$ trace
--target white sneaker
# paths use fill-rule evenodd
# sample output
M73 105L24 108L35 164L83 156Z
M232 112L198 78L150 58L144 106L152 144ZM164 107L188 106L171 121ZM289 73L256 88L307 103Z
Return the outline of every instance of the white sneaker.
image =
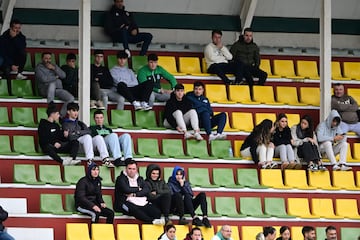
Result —
M63 161L62 165L65 166L72 165L76 165L80 163L82 161L78 160L74 160L70 157L63 157L63 159L62 157Z
M161 218L162 219L155 219L151 222L155 225L165 225L165 220Z
M16 79L24 80L28 78L27 77L20 73L18 73L16 77Z
M263 169L269 169L271 167L271 163L269 162L265 163L260 167Z
M99 99L96 103L97 109L102 110L106 109L105 108L102 101L100 100Z
M272 169L277 167L278 163L274 162L273 161L270 165L271 170Z
M195 132L197 133L193 133L195 134L193 135L195 139L199 141L202 140L203 140L203 138L200 134L199 132Z
M184 135L184 139L189 139L195 137L189 132L185 132Z
M108 159L110 158L106 158L104 159L103 160L103 165L107 166L105 167L111 168L116 167L112 164L114 163L110 163L112 162Z
M141 110L142 108L142 107L139 101L133 101L133 103L132 103L134 107L135 110Z
M209 136L209 142L210 142L214 140L218 139L218 134L211 133Z
M223 133L219 133L216 135L218 135L217 139L222 140L226 139L227 135Z
M144 102L141 102L142 109L147 111L152 109L152 108L148 103L143 101Z
M90 100L90 109L96 109L97 108L96 105L96 100Z
M337 171L341 169L341 167L340 166L336 164L337 165L334 165L332 169L335 171Z
M352 170L352 167L347 166L343 164L340 169L342 171L347 171Z
M129 49L126 49L124 50L125 52L128 56L129 59L131 57L131 53Z

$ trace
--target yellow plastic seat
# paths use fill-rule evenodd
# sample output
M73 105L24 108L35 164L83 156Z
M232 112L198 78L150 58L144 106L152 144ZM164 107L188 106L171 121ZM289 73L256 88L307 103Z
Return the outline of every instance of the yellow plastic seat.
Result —
M200 61L198 57L179 57L179 72L187 75L200 76L210 76L210 74L204 73L201 72L200 63Z
M300 102L305 104L308 105L316 106L320 106L320 88L314 87L300 87Z
M282 77L283 78L299 79L303 79L303 77L296 76L294 66L294 64L292 60L273 60L273 71L275 75L278 75Z
M318 71L317 62L315 61L308 61L298 60L297 62L296 60L297 75L304 78L311 79L316 79L316 80L320 79Z
M295 125L299 124L300 120L300 114L296 114L296 113L294 114L286 114L286 115L288 119L288 125L290 128Z
M291 239L301 240L304 239L303 235L302 234L302 228L304 227L300 226L292 226L291 229Z
M293 187L287 186L286 186L283 184L282 173L280 169L261 169L260 172L260 181L261 185L271 187L277 189L290 189Z
M207 59L203 58L201 60L202 73L206 73L210 75L211 76L217 76L214 74L207 73L207 69L208 69L207 65L206 60Z
M269 75L266 77L271 78L279 78L281 77L277 75L273 75L271 69L270 59L262 59L260 60L260 64L259 68L267 73Z
M354 219L360 219L360 215L359 214L357 200L355 199L336 199L335 202L336 203L335 208L336 215L341 216L345 218Z
M331 63L332 75L332 79L335 80L351 80L351 78L343 77L341 70L340 63L341 62L333 61Z
M88 224L84 223L66 223L66 240L90 240L89 233Z
M158 56L158 65L164 68L165 70L174 75L184 75L186 74L179 73L177 69L176 62L176 60L174 56Z
M360 171L356 171L356 186L359 187L360 187Z
M144 224L142 224L141 228L141 232L142 240L151 240L158 239L158 238L164 231L164 229L162 225ZM133 239L132 237L131 239Z
M232 232L231 237L231 239L236 240L240 240L239 235L239 231L238 226L230 226ZM222 226L223 225L218 225L216 229L216 232L220 231L220 230Z
M234 157L241 157L240 149L244 141L245 140L235 140L234 143L234 149L233 151Z
M312 198L311 201L311 206L312 212L314 215L318 215L321 217L329 219L340 219L343 217L339 216L336 216L334 213L333 204L332 199L320 198Z
M225 113L227 117L226 123L224 127L224 131L227 132L237 132L240 130L234 127L231 127L230 123L231 123L229 116L229 114L230 113L226 112ZM216 115L220 113L221 112L214 112L214 115Z
M258 102L252 101L250 94L249 87L250 86L242 85L229 85L229 100L235 102L243 104L261 104Z
M288 208L287 210L288 214L302 218L320 218L320 216L319 215L311 214L310 211L309 206L309 202L307 198L288 198L287 201L288 202L287 207Z
M176 228L176 239L185 239L185 238L187 234L188 232L189 234L189 226L187 225L174 225ZM128 239L130 239L129 237Z
M214 226L210 227L212 228L207 228L204 226L200 226L202 227L198 227L201 229L202 235L204 240L207 239L212 239L212 237L213 237L215 233L214 232Z
M212 103L226 103L224 104L232 103L236 103L232 101L229 101L227 97L226 86L221 84L206 84L205 86L205 90L206 96L210 101Z
M343 62L343 71L344 77L346 77L350 78L354 80L360 80L360 62Z
M259 226L241 226L241 239L250 240L255 239L256 235L261 232L263 232L263 227Z
M328 171L324 171L314 172L309 171L308 176L308 178L309 186L319 188L317 189L332 190L338 190L341 188L332 186L330 182L330 175Z
M350 143L347 143L348 147L347 148L347 154L346 161L349 162L359 162L359 160L354 159L352 156ZM336 159L339 160L340 156L338 155L337 154ZM349 132L348 134L350 134Z
M257 125L263 121L264 119L268 119L274 122L276 121L276 114L274 113L255 113L255 125Z
M359 105L360 101L360 89L358 88L348 88L347 90L347 94L353 98L354 98L354 99Z
M184 92L187 93L188 92L192 92L193 90L193 84L188 84L190 83L186 84L183 84L184 88Z
M257 86L253 86L253 93L254 101L259 102L263 104L278 105L283 105L284 103L275 101L273 87L271 86L261 86L255 85Z
M247 113L243 112L232 112L232 124L233 128L238 129L241 131L250 132L252 131L254 127L252 113L250 112Z
M97 223L91 225L91 230L92 235L91 239L94 240L115 240L114 229L113 224L109 224Z
M117 240L127 240L131 239L138 240L142 239L140 237L139 225L137 224L117 224Z
M353 155L354 161L360 161L360 143L353 143Z
M316 189L316 187L310 187L307 183L307 179L305 170L294 170L286 169L284 172L284 179L285 185L291 187L291 188L304 189Z
M295 87L281 86L277 86L276 89L276 97L277 101L282 102L288 105L300 106L304 106L307 104L301 103L300 103L298 99L297 88Z
M332 171L332 180L333 186L338 187L342 189L349 190L355 190L360 191L360 188L355 186L354 178L354 174L353 171Z

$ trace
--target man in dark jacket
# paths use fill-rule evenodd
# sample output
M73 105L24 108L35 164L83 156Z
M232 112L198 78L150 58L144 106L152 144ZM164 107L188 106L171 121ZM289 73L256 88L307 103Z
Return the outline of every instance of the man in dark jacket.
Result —
M225 139L227 135L223 134L223 130L225 126L227 117L224 112L214 115L212 108L211 108L209 99L203 95L205 87L201 81L195 81L194 84L194 90L191 92L187 92L186 96L192 103L193 108L195 109L198 115L200 126L204 128L206 132L209 137L209 141L220 139ZM216 126L218 127L216 133L211 133L212 128Z
M260 64L260 56L259 49L256 43L253 42L253 32L251 28L244 28L244 34L240 36L238 41L234 43L230 49L230 51L233 55L233 59L242 62L244 66L244 75L250 86L254 85L252 76L259 78L258 84L263 86L267 78L267 73L263 71L259 68Z
M79 147L79 142L76 140L68 141L65 137L63 132L57 122L60 116L55 104L50 103L47 109L47 113L48 119L41 119L38 128L39 144L44 153L48 154L52 158L63 165L76 165L82 161L76 159ZM57 153L70 153L70 157L60 157Z
M61 68L65 73L66 77L61 79L62 81L63 89L67 90L70 93L75 97L78 97L78 86L79 82L78 73L78 68L76 65L76 55L73 53L69 53L66 57L66 64L62 65Z
M151 164L147 166L146 173L146 180L144 180L148 183L150 190L149 194L147 196L149 201L153 204L159 208L164 215L165 219L165 223L166 225L170 223L169 216L171 201L171 196L170 191L168 186L162 178L161 180L161 168L156 164Z
M155 206L148 201L147 197L151 190L149 186L139 174L138 174L136 161L132 160L125 160L126 167L116 179L115 190L115 200L114 207L115 211L123 212L124 214L132 216L144 222L144 223L153 224L164 225L165 222L164 219L160 219L161 215L161 211Z
M137 25L130 12L126 11L124 4L124 0L114 0L114 4L106 16L105 25L105 32L111 37L114 42L122 42L125 51L130 59L131 55L129 48L128 43L136 43L143 42L142 47L140 54L142 56L146 55L147 50L151 42L153 36L149 33L142 32L140 33Z
M2 222L6 220L8 218L8 214L7 211L5 211L0 205L0 239L3 240L15 240L12 236L5 231L5 228Z
M82 177L77 183L74 197L75 201L76 209L80 212L91 216L91 222L96 224L99 220L99 217L102 216L106 217L106 223L112 224L114 219L114 211L107 207L102 197L101 186L101 178L99 175L99 167L93 161L88 167L86 176Z

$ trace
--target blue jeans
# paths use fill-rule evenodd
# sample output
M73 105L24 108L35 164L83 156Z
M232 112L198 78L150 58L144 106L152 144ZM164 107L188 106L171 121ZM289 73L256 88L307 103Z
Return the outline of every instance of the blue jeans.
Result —
M0 240L15 240L12 236L5 231L0 231Z
M222 133L224 129L226 122L227 118L225 113L223 112L213 116L214 117L211 117L209 112L203 112L199 114L200 127L204 128L208 136L209 135L211 134L211 129L216 126L218 127L217 129L217 133Z
M134 36L129 33L127 29L121 29L113 34L112 37L113 41L120 42L124 43L123 44L124 49L129 49L129 43L136 43L143 42L141 52L140 50L140 55L142 56L146 55L146 53L153 37L151 33L147 33L141 32Z
M122 150L124 154L124 159L131 158L132 158L132 143L131 136L127 133L122 134L119 138L117 134L111 133L104 138L106 144L114 159L119 159L122 155Z

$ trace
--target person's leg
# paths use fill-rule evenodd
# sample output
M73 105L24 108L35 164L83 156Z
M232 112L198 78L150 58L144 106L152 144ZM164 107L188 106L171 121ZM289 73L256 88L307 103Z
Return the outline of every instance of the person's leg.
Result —
M99 215L102 216L106 217L106 223L111 224L113 224L114 216L114 211L108 208L101 208L101 211Z
M177 214L179 215L180 219L184 216L184 201L182 195L183 194L178 193L174 193L171 197L171 205L172 213Z
M295 156L293 148L291 144L287 144L286 147L286 152L287 158L289 162L294 162L295 160Z
M71 158L74 160L76 159L79 148L79 142L76 140L72 140L74 141L71 141L64 143L60 149L59 148L58 152L63 153L69 153Z
M19 53L15 54L14 59L14 65L18 66L18 73L22 73L23 72L26 61L26 56L27 58L26 52L17 52Z
M339 163L341 165L346 164L347 151L348 145L346 141L342 141L344 142L339 142L339 143L333 146L334 155L340 154Z
M136 100L132 93L131 88L127 87L127 85L125 83L121 82L117 85L117 93L118 93L126 99L131 103Z
M273 144L270 143L266 148L266 156L267 162L272 162L273 160L274 152L274 148Z
M151 33L141 32L134 36L130 35L129 34L128 39L129 43L136 43L143 42L141 50L139 55L142 56L146 55L146 53L153 37Z
M125 49L129 49L128 42L128 38L129 34L127 30L128 29L122 28L124 29L120 29L113 34L111 35L112 39L114 42L118 42L123 43L123 48Z
M99 220L99 213L92 210L87 209L80 207L78 207L77 210L78 211L82 213L90 216L91 218L91 222L93 223L97 223Z
M183 197L184 205L185 212L190 214L192 218L196 215L195 212L195 211L193 203L193 197L189 194L184 194L184 199Z
M67 108L67 104L74 101L74 98L72 94L71 94L67 91L63 89L57 88L55 91L55 96L59 98L59 99L64 101L64 103L60 111L60 114L63 118L66 114Z
M158 219L161 218L161 213L160 209L159 209L154 205L148 203L147 205L146 203L146 205L142 207L143 212L150 218L151 218L153 222L154 219Z
M92 140L93 148L98 150L99 153L102 160L109 157L109 155L106 144L103 137L99 135L98 135L92 138Z
M132 216L139 220L143 221L144 223L151 224L154 219L146 214L144 210L145 210L144 207L138 206L134 204L127 201L127 202L122 205L122 208L125 214Z
M120 148L124 155L124 159L133 158L132 151L132 140L130 134L126 133L125 133L118 137L118 141L120 145Z
M53 159L59 163L62 164L63 162L62 158L57 154L57 149L53 146L55 145L48 144L42 149L45 154L47 154Z
M265 145L263 144L261 144L257 147L256 151L258 155L259 159L259 164L263 165L264 164L267 162L267 149Z
M322 153L326 153L327 157L330 161L332 165L336 165L336 161L335 156L333 149L332 142L328 141L321 143L319 147L320 147L320 152Z
M13 238L10 234L5 231L0 231L0 240L15 240L15 238Z
M275 147L275 152L274 156L276 157L280 157L281 162L284 163L289 162L289 159L287 157L286 145L283 144Z
M223 112L222 112L218 114L213 116L211 119L211 128L217 126L217 133L222 134L223 131L227 120L227 115Z
M55 98L56 94L56 83L54 82L52 82L48 84L47 92L45 94L47 97L47 103L53 102Z
M92 160L94 158L94 154L92 141L92 137L88 134L82 136L77 139L80 144L82 144L85 154L87 160Z
M250 86L254 85L253 84L253 80L248 70L245 65L240 61L236 60L229 63L228 66L227 72L232 73L235 75L235 81L236 83L240 83L242 82L244 77Z
M90 90L91 88L90 95L90 99L93 100L97 100L95 101L101 100L101 94L100 85L98 81L91 81Z
M166 93L162 93L162 94L157 93L156 95L155 93L155 99L160 102L165 102L169 100L170 98L170 94Z
M177 110L172 113L172 114L175 119L176 122L178 127L182 130L186 132L187 131L186 124L184 118L184 116L180 110Z
M353 124L350 125L350 131L351 131L355 132L359 137L360 135L360 122ZM345 132L343 128L341 129Z
M153 87L154 85L153 81L146 81L136 86L136 88L139 94L139 99L140 101L149 102L150 96L153 91Z
M206 194L204 192L200 192L196 197L192 199L194 209L195 211L198 207L199 205L201 208L201 210L203 214L203 216L207 216L208 214L207 203Z
M149 106L153 106L156 98L155 95L159 93L155 93L153 90L149 98Z
M215 74L223 80L225 84L229 84L230 82L229 78L226 75L226 67L228 63L213 63L215 64L211 64L207 71L209 73Z
M204 128L207 135L210 135L211 133L212 127L211 129L211 124L212 122L210 118L211 118L210 113L208 112L203 112L199 114L198 113L198 117L200 124L200 126Z
M245 149L240 151L241 156L246 158L251 157L250 147L246 148Z
M192 109L190 110L184 114L183 118L186 125L189 123L194 131L197 132L201 129L199 127L199 123L198 116L196 110Z
M110 152L113 158L116 159L120 158L122 156L120 146L118 139L118 137L116 133L112 133L104 137L104 142L105 140L106 145Z
M350 124L344 123L346 122L341 121L339 126L344 133L346 133L350 131Z
M267 78L267 73L259 68L260 67L250 67L250 72L252 75L253 76L258 78L258 85L264 85Z

